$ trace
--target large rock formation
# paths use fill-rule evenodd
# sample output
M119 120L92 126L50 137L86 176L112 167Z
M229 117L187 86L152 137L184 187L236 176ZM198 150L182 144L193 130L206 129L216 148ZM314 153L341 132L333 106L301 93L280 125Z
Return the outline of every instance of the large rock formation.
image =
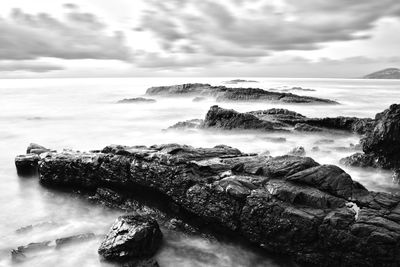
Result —
M374 120L366 118L364 119L353 117L314 118L309 118L293 111L285 109L273 109L253 111L245 113L241 113L231 109L224 109L215 105L210 108L205 117L204 121L196 120L192 120L184 122L180 122L170 127L171 129L186 128L199 128L236 129L271 131L277 130L282 131L294 130L295 131L306 131L313 132L337 130L343 131L347 131L359 134L363 134L369 130Z
M169 201L178 207L180 211L209 226L243 238L271 252L290 255L302 266L398 266L400 262L400 197L385 193L370 192L339 168L331 165L320 165L311 158L287 155L275 158L244 154L238 150L227 146L219 146L212 148L196 148L174 144L145 147L108 146L101 151L88 153L80 152L49 153L39 161L40 182L45 185L69 187L94 191L100 188L128 191L137 188L159 194L160 201Z
M362 148L365 154L358 153L340 161L344 164L352 166L366 166L379 167L389 169L396 169L400 168L400 104L393 104L386 110L380 113L376 114L375 119L370 131L368 131L364 138L361 139Z
M275 102L298 103L327 104L339 104L335 101L313 97L296 95L289 93L267 91L259 88L231 88L223 86L211 86L210 84L193 83L189 84L166 86L150 87L145 94L152 96L156 95L161 96L208 96L215 97L217 101L271 101Z
M136 215L123 215L118 218L113 225L98 249L98 253L106 260L119 261L123 261L138 258L149 257L153 256L162 243L162 234L156 221L151 219Z

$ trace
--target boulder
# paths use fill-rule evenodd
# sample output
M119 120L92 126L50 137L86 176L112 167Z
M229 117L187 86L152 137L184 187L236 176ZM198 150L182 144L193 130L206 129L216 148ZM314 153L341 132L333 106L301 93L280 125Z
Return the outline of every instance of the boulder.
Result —
M306 153L304 147L300 146L294 148L287 154L289 155L300 156L304 156Z
M30 143L30 144L27 148L26 153L29 154L38 154L38 155L42 153L51 151L51 150L43 146L39 145L35 143Z
M137 258L150 257L154 255L160 246L162 241L162 234L156 221L151 219L136 215L122 215L116 220L97 251L104 259L114 261L124 261Z

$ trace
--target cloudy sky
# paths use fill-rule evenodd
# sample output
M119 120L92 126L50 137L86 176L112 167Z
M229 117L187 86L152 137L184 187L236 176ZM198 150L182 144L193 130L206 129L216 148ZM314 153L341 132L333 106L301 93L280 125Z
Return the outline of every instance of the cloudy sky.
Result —
M27 77L115 77L170 76L293 77L357 77L387 67L400 67L400 0L222 0L218 1L208 0L77 0L73 1L49 0L0 0L0 78Z

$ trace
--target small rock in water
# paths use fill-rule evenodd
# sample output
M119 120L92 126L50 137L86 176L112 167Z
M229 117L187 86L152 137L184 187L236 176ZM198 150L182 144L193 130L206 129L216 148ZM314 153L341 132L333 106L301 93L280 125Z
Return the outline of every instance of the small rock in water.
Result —
M149 257L153 256L161 244L162 240L162 235L158 224L155 220L146 218L138 215L122 215L116 220L112 226L109 232L99 247L98 252L105 260L122 261L136 258Z
M304 147L300 146L299 146L297 147L296 147L289 152L288 155L299 156L304 156L306 153Z
M264 137L263 139L267 141L278 143L283 143L287 141L286 138L282 137Z
M130 103L154 103L157 101L154 99L140 97L137 97L139 98L126 98L118 101L117 103L123 104Z
M19 248L13 249L11 251L11 257L12 261L17 262L23 261L27 258L26 253L38 251L42 251L48 249L50 249L54 247L53 243L50 241L42 241L44 242L32 243L27 244L29 245L21 246L17 247Z
M317 140L314 144L318 145L323 144L333 144L334 142L334 140L330 139L319 139L321 140Z
M206 100L206 98L204 97L196 97L194 98L193 98L192 102L200 102Z
M60 248L66 245L68 245L72 243L76 243L93 239L94 237L95 239L95 234L91 233L84 233L86 234L81 234L67 237L56 239L55 244L56 242L56 248Z
M315 147L312 147L311 151L314 152L320 151L320 148L317 146L313 146Z

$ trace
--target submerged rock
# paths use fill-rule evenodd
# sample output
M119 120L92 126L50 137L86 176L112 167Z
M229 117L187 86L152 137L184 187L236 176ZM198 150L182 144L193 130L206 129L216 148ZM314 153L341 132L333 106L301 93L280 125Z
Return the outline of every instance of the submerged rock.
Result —
M81 234L67 237L61 238L55 240L56 248L60 248L65 246L81 242L90 240L95 238L96 237L94 233L84 233L86 234Z
M204 101L207 99L204 97L196 97L194 98L193 98L192 102L199 102Z
M199 128L202 126L203 122L203 120L199 119L194 119L190 120L179 122L167 128L170 129L194 129Z
M157 101L154 99L145 98L141 97L136 97L138 98L126 98L118 101L117 103L123 104L132 103L154 103Z
M172 96L203 96L214 97L218 101L271 101L275 102L298 103L325 104L339 104L336 102L331 100L313 97L296 95L295 94L269 91L257 88L231 88L223 86L211 86L210 84L190 83L191 84L186 84L167 86L151 87L146 92L147 95Z
M154 200L169 201L178 207L180 211L213 229L241 237L271 252L290 255L302 266L399 266L400 228L400 196L368 191L341 169L332 165L320 165L310 158L288 155L274 158L257 155L248 155L228 146L219 146L212 148L196 148L174 144L146 147L110 146L97 153L72 152L50 153L39 162L40 180L43 185L65 186L93 191L99 188L121 188L125 191L138 189L159 194ZM132 222L118 220L103 243L101 251L107 257L116 258L154 253L155 241L131 250L129 242L146 222L138 221L135 216ZM150 226L153 230L153 240L159 240L157 230ZM148 236L146 231L141 237Z
M304 147L300 146L294 148L287 154L289 155L300 156L304 156L306 153Z
M155 220L149 219L136 215L123 215L116 220L112 226L109 232L101 244L98 250L99 254L106 260L119 261L123 261L135 258L149 257L153 256L162 243L162 234L159 228L158 224Z

